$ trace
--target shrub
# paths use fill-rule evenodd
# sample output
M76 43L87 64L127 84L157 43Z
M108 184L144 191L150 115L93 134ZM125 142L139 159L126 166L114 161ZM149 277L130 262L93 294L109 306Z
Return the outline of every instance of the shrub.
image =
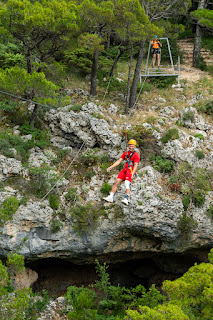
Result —
M80 112L82 108L82 105L78 104L77 104L70 106L68 110L69 112L72 111L76 112Z
M206 212L207 216L208 216L213 219L213 205L210 205L210 206Z
M0 226L3 226L5 223L6 222L11 219L14 213L15 213L19 206L19 202L18 199L13 196L9 196L11 197L6 198L3 202L0 207Z
M190 194L188 194L184 196L182 200L183 208L184 206L184 211L188 211L187 210L189 206L191 197Z
M189 121L194 122L195 118L193 111L189 110L189 111L184 112L182 116L183 123L184 122Z
M13 114L14 113L20 108L20 104L11 100L2 100L4 101L0 101L0 110L3 110L4 112Z
M14 157L14 152L10 149L14 148L16 150L17 154L17 156L15 156L19 158L23 161L27 161L29 156L29 152L30 146L28 142L26 142L20 137L16 135L9 134L5 132L1 132L3 133L0 133L0 149L1 153L7 157Z
M143 84L143 86L142 93L146 91L149 92L151 92L153 89L153 85L149 82L142 83L144 82L140 83L139 83L137 87L137 92L140 92L140 90Z
M103 195L108 195L112 188L112 186L107 183L104 183L100 190Z
M96 226L98 222L99 214L99 210L89 202L85 205L85 206L78 204L71 210L71 216L73 219L73 229L79 233L80 234L81 234L90 230Z
M93 290L83 287L70 286L67 290L66 299L67 299L67 303L72 306L73 310L69 312L68 313L68 319L71 320L80 320L85 319L92 320L96 319L97 312L96 308L97 295Z
M30 147L38 146L39 148L43 149L48 146L50 145L50 132L47 130L41 130L36 128L29 124L25 122L22 126L19 127L19 129L23 135L26 135L31 134L32 136L32 138L28 143Z
M32 194L40 198L42 198L47 191L48 189L48 185L47 181L46 174L49 169L47 168L30 168L29 171L30 177L31 179L29 185L28 191Z
M166 133L165 133L161 139L162 143L164 143L164 144L171 140L178 139L179 139L179 136L178 129L174 128L170 128L172 129L168 129Z
M195 134L194 137L199 138L199 139L204 141L204 136L201 134Z
M167 88L171 86L177 81L176 78L177 77L169 77L160 76L156 77L151 77L150 79L150 83L156 87L157 88Z
M80 155L80 160L82 164L86 166L93 165L97 164L99 161L99 155L98 155L94 152L90 150L89 150L84 154Z
M53 233L57 233L60 229L63 224L62 223L62 222L57 219L53 219L51 222L51 230Z
M204 113L206 113L210 115L213 115L213 100L211 100L205 103L205 104L200 106L198 110Z
M77 190L74 188L70 188L65 196L66 200L70 202L72 204L78 199Z
M205 196L202 192L198 191L196 191L193 193L192 200L195 205L195 206L200 207L202 207L204 205L205 201Z
M183 214L179 219L177 223L177 227L179 230L181 234L184 238L188 239L193 229L197 227L197 223L193 218L192 216L187 216L186 213L183 213Z
M87 171L84 175L84 178L88 180L91 180L92 177L96 175L96 172L92 170Z
M59 149L57 153L57 157L54 159L53 159L52 163L56 165L60 163L62 161L63 161L67 154L69 154L70 151L67 149Z
M205 158L205 155L202 150L197 150L196 149L195 154L198 159L202 159Z
M53 194L50 194L49 199L49 204L52 209L57 210L59 208L60 204L60 202L57 195Z
M167 173L169 173L173 171L174 169L174 161L166 159L166 158L160 156L156 156L152 155L150 158L151 163L152 162L154 169L155 169L160 172Z
M150 116L146 118L145 121L146 122L150 124L154 124L156 122L157 118L153 116Z

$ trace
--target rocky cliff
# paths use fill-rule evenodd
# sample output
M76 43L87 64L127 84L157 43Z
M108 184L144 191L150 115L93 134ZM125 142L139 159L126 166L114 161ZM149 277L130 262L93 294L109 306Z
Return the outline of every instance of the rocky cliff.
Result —
M0 255L4 257L10 251L17 250L25 256L26 261L33 261L50 258L59 258L79 264L90 264L97 258L114 263L173 254L191 255L201 260L206 260L206 254L213 245L213 198L212 183L213 137L212 116L204 116L193 107L190 99L187 106L179 110L167 105L165 101L159 99L153 109L155 113L155 121L133 122L147 132L151 132L150 141L154 141L159 151L152 160L145 157L147 149L139 148L142 160L132 185L130 203L128 208L120 203L124 193L124 184L120 187L115 197L115 204L103 203L101 189L104 184L112 185L117 175L116 171L109 175L101 168L102 158L107 158L109 162L118 159L126 145L122 137L122 126L128 117L120 115L118 109L114 104L105 109L92 102L83 105L80 112L72 111L72 105L45 113L45 121L51 132L51 146L44 150L37 147L30 150L29 167L25 168L19 160L0 155L0 179L1 183L0 198L1 205L11 196L17 197L20 205L12 217L1 226L0 247ZM44 164L52 167L44 174L47 179L48 191L75 156L84 141L85 146L69 170L69 177L63 177L52 192L57 191L60 203L57 207L51 206L48 197L42 200L29 196L25 202L22 201L24 194L21 186L24 182L26 188L32 177L29 173L30 168L44 168ZM61 168L53 164L60 150L66 150L66 160ZM91 216L87 217L84 226L79 221L75 208L87 210ZM173 167L172 171L161 166L160 161L169 160ZM171 128L176 130L177 136L162 140ZM13 177L20 179L20 189L18 184L7 183ZM168 270L176 269L168 260L164 264L164 268L169 265ZM187 205L184 201L189 193L191 197ZM129 123L129 131L134 132L134 127ZM16 127L14 133L20 135L19 128ZM57 177L54 181L50 179L51 175ZM137 119L137 110L133 116ZM192 97L195 101L198 97Z

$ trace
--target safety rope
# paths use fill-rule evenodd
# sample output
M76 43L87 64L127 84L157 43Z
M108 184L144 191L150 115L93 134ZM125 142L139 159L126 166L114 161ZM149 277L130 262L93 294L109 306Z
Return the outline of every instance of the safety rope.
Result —
M28 99L23 98L13 94L11 94L7 92L0 90L0 93L11 96L11 97L16 98L20 100L21 100L33 103L34 104L41 105L39 106L45 107L50 109L54 109L52 108L56 109L56 107L53 107L45 105L42 104Z

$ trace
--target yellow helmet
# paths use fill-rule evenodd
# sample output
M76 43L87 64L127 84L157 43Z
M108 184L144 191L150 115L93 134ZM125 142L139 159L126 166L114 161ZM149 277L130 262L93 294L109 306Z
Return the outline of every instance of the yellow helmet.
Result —
M128 144L131 144L136 146L137 144L136 140L132 139L130 140L129 140Z

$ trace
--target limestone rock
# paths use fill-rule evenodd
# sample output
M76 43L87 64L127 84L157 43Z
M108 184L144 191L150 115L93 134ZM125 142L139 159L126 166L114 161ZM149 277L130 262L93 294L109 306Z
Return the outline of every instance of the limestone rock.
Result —
M6 180L4 179L8 177L11 175L17 175L22 173L23 171L23 170L22 166L21 161L17 160L13 158L7 158L4 156L0 154L0 181Z

